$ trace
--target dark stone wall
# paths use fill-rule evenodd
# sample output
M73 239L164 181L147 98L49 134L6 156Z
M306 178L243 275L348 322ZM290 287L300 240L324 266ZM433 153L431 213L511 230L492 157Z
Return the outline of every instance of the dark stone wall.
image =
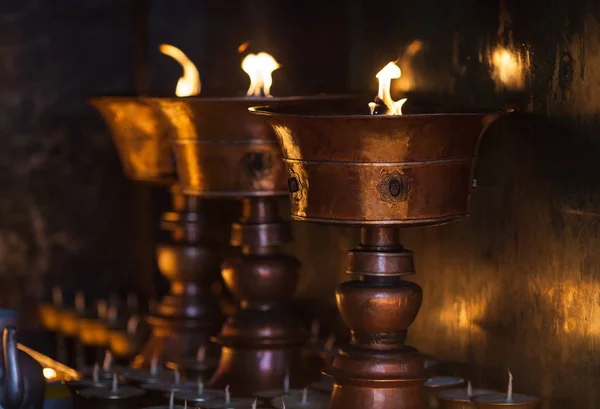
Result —
M131 285L127 274L132 268L128 255L129 184L122 176L114 149L101 119L87 104L85 98L90 95L133 90L131 27L131 6L124 1L46 2L28 1L4 1L0 6L0 167L0 296L2 304L26 308L36 306L30 302L47 294L51 285L60 284L68 291L83 287L93 295L106 293L111 287ZM123 226L120 240L109 240L116 226Z
M426 1L413 2L352 2L357 9L350 18L359 27L349 69L351 85L363 88L378 68L402 53L402 47L414 39L422 39L425 47L417 69L424 87L459 96L473 106L494 106L503 100L517 100L528 114L504 118L491 127L482 140L476 173L478 185L473 194L469 219L440 227L407 229L402 233L404 244L415 252L417 274L413 279L423 286L424 302L419 316L409 332L409 342L424 352L453 361L478 385L505 389L507 367L515 375L515 390L544 397L543 408L599 408L598 379L600 365L596 349L598 338L600 268L600 188L598 120L599 109L600 3L588 1L504 1ZM334 287L322 277L342 278L345 262L342 247L351 248L356 241L355 232L329 227L307 225L298 229L297 247L307 269L302 288L308 294L314 288ZM487 66L477 56L490 45L507 40L509 27L515 46L529 50L531 61L525 89L515 93L496 90ZM505 23L505 31L499 35L500 16Z
M158 43L166 42L181 47L198 66L205 86L242 94L247 85L236 46L250 40L250 51L266 50L276 56L283 68L275 72L273 94L375 90L375 74L384 64L401 56L414 39L423 41L423 49L411 64L419 90L452 94L474 107L495 106L515 97L529 115L515 115L497 122L483 138L477 168L478 188L473 192L471 218L445 226L403 231L405 245L415 251L418 274L413 278L423 286L425 297L421 313L409 333L410 342L423 351L464 364L475 383L503 389L508 366L515 376L515 391L540 395L546 400L544 408L599 408L600 361L595 347L600 335L600 189L598 115L600 108L600 3L590 0L516 0L325 1L232 0L74 1L10 1L0 4L0 302L25 309L44 296L52 284L59 284L70 291L80 288L96 296L132 289L150 295L159 287L152 255L158 211L165 206L164 196L125 181L109 135L100 118L84 101L89 94L131 93L145 88L154 93L171 93L180 74L178 66L157 52ZM332 304L335 285L345 278L345 254L357 241L356 229L293 223L297 241L289 247L304 263L298 296L304 299L315 297ZM495 44L510 42L530 54L526 88L517 93L496 89L483 55ZM139 25L139 6L147 13L147 30Z

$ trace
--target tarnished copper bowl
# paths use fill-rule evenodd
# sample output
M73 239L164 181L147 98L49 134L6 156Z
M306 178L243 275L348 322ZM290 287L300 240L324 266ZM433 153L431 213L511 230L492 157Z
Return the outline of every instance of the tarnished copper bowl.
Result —
M448 222L468 215L474 165L479 139L485 129L501 114L416 114L396 116L349 115L343 108L330 105L327 110L319 110L314 107L295 105L250 108L251 112L268 118L281 144L287 168L287 181L291 199L293 219L328 223L361 225L370 224L424 225Z
M164 125L151 105L137 97L116 97L108 96L91 98L90 103L99 110L110 129L125 173L128 178L133 180L164 184L170 184L175 178L175 169L171 147Z
M281 150L274 134L266 119L249 113L248 108L254 105L267 104L271 106L297 101L317 105L326 101L350 98L347 96L316 96L312 97L268 98L212 98L206 97L166 98L150 98L146 100L155 105L164 115L173 141L173 149L176 157L177 171L184 193L192 195L208 197L237 197L287 195L287 173L281 157Z

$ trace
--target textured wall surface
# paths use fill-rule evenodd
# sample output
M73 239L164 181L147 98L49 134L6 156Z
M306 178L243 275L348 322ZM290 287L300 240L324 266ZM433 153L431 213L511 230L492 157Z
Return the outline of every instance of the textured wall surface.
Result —
M472 195L472 215L466 220L440 227L408 229L402 234L405 245L415 252L417 275L413 277L424 289L424 306L409 333L409 342L425 352L464 364L476 385L505 388L507 367L515 375L515 390L544 397L543 408L600 408L598 343L600 269L600 143L598 122L600 86L600 27L598 2L582 1L470 2L424 1L409 5L404 1L385 6L382 2L356 3L352 22L362 26L352 64L364 77L401 53L401 45L416 39L424 40L423 68L418 73L421 83L440 90L451 90L476 106L491 106L505 98L517 98L530 114L504 118L491 127L482 141L477 168L478 187ZM341 256L338 266L333 260L353 245L351 232L330 227L306 226L299 232L298 247L307 268L303 289L314 287L323 289L325 273L342 278L345 260ZM509 95L497 90L487 67L478 60L490 44L509 42L511 36L517 49L528 51L530 60L525 89ZM388 12L378 20L364 17L379 6ZM364 84L362 76L352 75L353 86Z
M3 304L25 307L33 305L26 301L44 296L51 284L62 284L67 289L89 286L91 293L107 289L132 266L127 259L127 227L123 232L123 241L107 240L114 225L127 225L129 188L119 169L115 152L101 120L84 99L92 93L107 93L132 89L130 22L130 6L123 1L61 2L28 1L3 1L0 7L0 210L0 295Z

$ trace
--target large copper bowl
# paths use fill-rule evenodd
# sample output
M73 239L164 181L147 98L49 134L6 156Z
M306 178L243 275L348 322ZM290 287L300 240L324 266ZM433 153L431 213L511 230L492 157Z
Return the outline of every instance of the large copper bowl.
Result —
M299 220L329 223L362 225L371 224L423 225L443 223L468 215L475 159L480 135L500 114L416 114L397 116L348 115L344 107L330 106L327 110L297 105L261 107L251 108L252 113L268 118L280 142L287 167L287 178L291 198L292 218Z
M151 98L147 99L164 115L172 141L176 159L178 176L184 193L204 197L241 197L287 195L287 173L281 157L281 151L277 139L266 118L250 114L247 108L259 104L277 106L284 103L301 101L310 105L322 104L332 100L348 99L349 96L332 96L265 98L221 98L199 97L173 98Z
M126 176L132 180L163 184L169 184L175 180L175 169L170 142L163 123L152 106L138 97L128 97L108 96L91 98L90 102L102 115L110 129Z

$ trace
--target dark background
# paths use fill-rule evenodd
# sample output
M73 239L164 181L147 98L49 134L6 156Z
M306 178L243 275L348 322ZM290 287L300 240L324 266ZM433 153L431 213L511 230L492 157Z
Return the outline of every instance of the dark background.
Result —
M86 96L131 93L172 93L181 69L157 51L158 43L172 43L186 52L199 69L204 86L243 94L248 84L236 46L250 40L249 52L268 51L283 65L274 75L273 94L376 90L375 73L389 61L402 56L406 46L417 38L425 45L412 67L419 76L417 90L442 92L460 98L476 107L493 106L515 98L530 115L513 115L494 124L482 141L477 169L478 188L473 192L471 218L442 227L411 229L404 232L405 245L415 251L418 273L414 279L424 287L424 305L408 337L422 351L471 366L475 384L503 389L508 366L515 376L515 391L543 396L545 408L600 408L600 355L596 341L600 341L600 123L600 3L586 0L435 0L401 1L153 0L141 1L111 0L65 1L7 0L0 2L0 303L27 311L48 295L53 284L62 286L68 297L81 288L91 297L105 297L111 292L136 291L150 297L163 287L154 266L153 253L159 212L167 203L164 191L130 183L124 178L109 134L99 115L86 102ZM296 241L290 248L304 264L298 296L332 300L336 283L344 278L345 254L356 242L356 230L294 223ZM530 51L526 88L515 94L496 90L486 63L477 57L495 44L510 41L509 31L516 47ZM505 31L499 34L500 19L505 22Z

